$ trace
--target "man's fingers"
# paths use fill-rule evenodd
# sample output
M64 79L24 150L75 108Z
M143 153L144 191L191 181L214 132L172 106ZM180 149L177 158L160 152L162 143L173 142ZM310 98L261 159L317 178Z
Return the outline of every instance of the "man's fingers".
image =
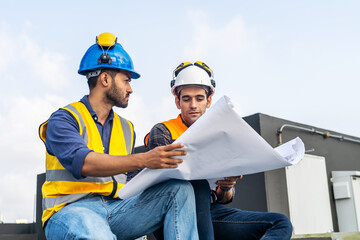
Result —
M184 144L180 143L174 143L176 144L171 144L164 146L163 147L164 150L167 151L171 151L175 149L179 149L184 147Z
M175 150L167 152L166 153L166 157L182 156L185 156L186 155L186 151L182 150Z
M234 185L236 182L237 181L224 180L220 180L216 182L219 184L220 186L220 184L225 185L229 185L230 184Z
M241 176L238 176L226 177L223 179L231 181L236 181L238 179L242 179L242 174Z
M165 162L160 166L163 168L177 168L179 163L182 163L183 161L184 160L180 159L167 158Z
M180 143L177 144L173 144L165 146L160 146L155 148L148 152L146 153L150 156L146 159L145 167L152 169L169 168L176 168L178 164L183 162L183 160L177 157L186 155L186 151L178 149L183 147L184 145Z
M184 161L181 159L173 158L169 158L166 160L166 164L176 164L181 163Z
M215 183L219 186L225 187L229 187L229 188L234 186L236 183L236 181L228 180L219 180Z
M165 158L177 156L182 156L186 155L186 151L184 150L179 150L184 147L184 144L180 143L176 143L178 144L172 144L155 148L160 155L160 157L165 157Z

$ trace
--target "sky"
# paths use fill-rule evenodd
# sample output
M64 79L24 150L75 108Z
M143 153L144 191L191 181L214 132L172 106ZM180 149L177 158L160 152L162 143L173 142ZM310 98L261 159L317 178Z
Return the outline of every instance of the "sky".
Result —
M141 78L132 81L133 94L126 109L114 109L117 113L133 122L137 137L136 146L142 145L144 136L156 123L176 117L178 113L170 89L170 82L174 68L184 61L203 61L212 68L217 85L213 103L225 94L230 98L241 117L260 113L360 138L360 103L359 99L360 79L360 0L339 1L331 0L301 0L248 1L244 0L154 1L105 1L84 0L42 1L0 0L0 151L2 155L0 171L0 220L13 223L17 219L26 219L31 223L35 218L36 175L45 172L45 148L38 136L38 127L57 109L82 98L88 91L86 79L77 73L80 61L87 48L94 44L96 35L109 31L118 37L118 41L130 55Z

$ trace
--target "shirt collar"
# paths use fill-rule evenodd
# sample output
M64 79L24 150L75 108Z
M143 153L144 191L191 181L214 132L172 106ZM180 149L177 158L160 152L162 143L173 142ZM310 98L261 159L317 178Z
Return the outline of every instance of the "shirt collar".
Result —
M188 128L192 125L190 124L182 118L181 114L179 114L182 121Z
M79 101L81 102L85 105L93 119L96 121L98 120L98 118L96 112L95 112L90 104L89 100L88 99L88 95L86 95ZM109 121L113 119L114 118L114 114L113 109L111 109L108 117L106 121Z

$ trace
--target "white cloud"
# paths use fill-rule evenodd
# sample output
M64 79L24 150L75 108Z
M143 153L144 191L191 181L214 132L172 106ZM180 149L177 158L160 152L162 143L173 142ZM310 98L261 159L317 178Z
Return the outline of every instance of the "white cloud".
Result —
M213 52L232 54L242 54L246 47L247 42L246 39L250 37L250 32L246 28L241 16L236 16L234 17L223 25L219 27L211 23L209 15L204 12L200 11L189 10L188 15L189 21L192 23L194 39L190 40L190 45L185 46L185 56L193 58L197 58L200 56L205 56Z
M3 86L0 90L0 150L2 154L0 173L0 212L3 216L3 222L13 222L18 218L24 218L31 222L33 220L34 198L36 187L36 175L45 171L45 148L38 136L38 128L41 123L47 120L51 113L69 101L52 93L69 85L69 68L66 64L66 56L46 48L30 36L33 28L31 22L27 20L24 24L24 30L11 28L6 22L0 23L0 72L3 76L0 81Z
M11 48L12 44L11 39L8 33L9 26L6 23L2 22L0 24L0 73L4 71L7 67L9 64L9 59L15 58L13 57L12 56L12 50Z
M17 76L25 81L32 81L40 84L44 84L52 90L60 90L69 83L69 79L71 79L71 75L69 69L66 64L68 57L62 54L49 50L42 46L32 38L30 36L31 33L21 32L15 32L10 29L9 25L3 22L4 23L0 23L0 73L8 71L12 69L13 78L16 79ZM23 25L31 31L31 22L28 21ZM27 79L22 79L24 74ZM25 73L21 71L29 71Z
M42 82L52 89L61 89L65 86L69 84L70 75L71 75L65 63L66 63L67 58L65 55L55 52L43 49L34 41L26 35L21 37L24 44L24 53L26 61L37 76L39 76Z
M15 175L12 171L8 173L6 172L2 172L0 178L0 213L2 216L4 222L15 222L16 219L26 219L30 222L33 222L34 216L35 193L36 189L36 174L35 176L31 173L26 173L22 172ZM18 168L16 167L22 163L13 162L14 165L13 168Z
M0 173L0 212L3 214L4 222L12 222L17 218L25 218L29 221L33 220L34 198L36 187L36 175L45 171L45 148L38 136L38 128L41 123L48 119L51 113L56 110L59 104L64 104L66 100L56 96L46 95L42 98L38 97L31 98L19 97L1 97L2 111L0 115L0 119L1 123L0 128L0 152L2 153Z

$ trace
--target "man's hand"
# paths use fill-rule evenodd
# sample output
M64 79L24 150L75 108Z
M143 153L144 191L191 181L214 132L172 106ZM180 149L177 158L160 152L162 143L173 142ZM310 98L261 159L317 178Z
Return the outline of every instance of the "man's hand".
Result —
M182 159L175 158L171 158L171 157L182 156L186 155L186 151L182 150L179 150L179 148L183 148L184 146L183 144L179 143L175 144L172 144L164 146L160 146L153 149L145 153L144 166L151 169L170 168L176 168L178 167L178 163L182 163Z
M230 177L226 177L222 180L219 180L215 183L219 186L218 187L216 191L217 198L217 202L220 203L225 204L231 202L231 201L233 197L233 193L232 189L233 187L236 183L237 179L242 179L242 176L234 176Z
M237 180L240 179L242 179L243 175L239 176L226 177L222 180L220 180L216 181L216 185L218 185L221 189L226 190L230 189L235 185Z

